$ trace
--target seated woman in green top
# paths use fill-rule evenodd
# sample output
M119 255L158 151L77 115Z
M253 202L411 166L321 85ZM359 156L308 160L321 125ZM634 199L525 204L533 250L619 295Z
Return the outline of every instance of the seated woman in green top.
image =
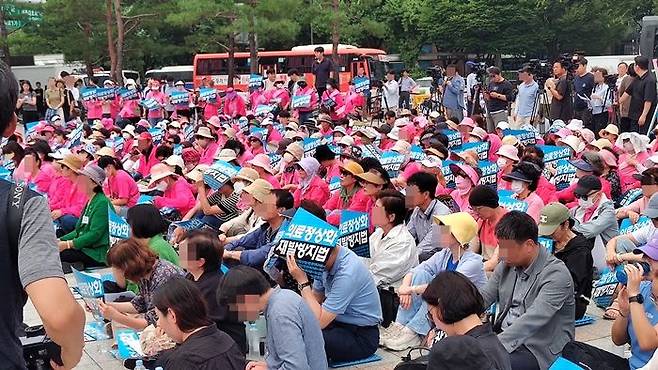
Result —
M151 204L138 204L128 209L127 214L127 221L131 229L131 236L143 244L149 246L150 250L156 254L160 259L168 261L177 266L179 265L179 256L171 245L163 238L163 234L166 230L166 224L157 208ZM117 293L127 290L137 292L135 284L126 283L125 277L114 269L113 274L117 283L108 282L104 282L105 292Z
M65 273L71 272L71 267L81 270L90 267L105 266L107 253L109 245L108 216L108 208L111 204L103 192L102 185L105 179L105 172L95 164L89 164L83 169L78 171L77 185L81 191L85 192L90 199L86 205L73 231L61 237L58 245L63 269Z

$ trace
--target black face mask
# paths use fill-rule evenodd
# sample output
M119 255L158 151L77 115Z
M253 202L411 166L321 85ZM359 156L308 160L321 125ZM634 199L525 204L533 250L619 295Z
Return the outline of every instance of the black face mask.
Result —
M299 87L304 88L308 87L307 86L307 83L303 82L298 82Z

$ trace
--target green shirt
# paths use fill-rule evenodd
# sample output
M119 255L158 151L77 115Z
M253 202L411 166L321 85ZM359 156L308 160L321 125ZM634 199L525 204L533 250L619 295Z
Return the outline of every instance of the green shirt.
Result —
M86 205L78 221L74 230L59 239L63 241L72 241L73 248L80 250L91 258L100 263L106 263L106 256L109 246L108 208L111 204L107 197L101 192L94 195Z
M169 242L166 241L160 233L150 239L148 243L150 249L158 255L161 259L166 260L179 267L179 256Z

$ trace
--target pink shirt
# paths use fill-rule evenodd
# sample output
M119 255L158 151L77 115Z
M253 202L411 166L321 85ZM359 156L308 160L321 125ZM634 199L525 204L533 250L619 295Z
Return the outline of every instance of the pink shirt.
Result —
M465 194L466 195L460 195L458 190L456 189L450 193L450 195L455 201L461 212L468 212L472 214L473 214L473 212L470 206L469 199L470 192Z
M481 254L485 260L490 260L495 252L495 250L498 246L498 240L495 234L495 229L498 222L508 211L503 208L503 212L500 217L493 220L485 220L481 219L478 223L479 227L478 236L480 240L481 250Z
M420 163L416 162L412 162L405 166L405 167L403 171L399 176L405 180L406 181L414 174L422 171L422 169Z
M232 118L239 116L246 116L245 104L243 100L240 96L236 95L231 99L226 99L224 103L224 108L223 110L224 114Z
M84 104L87 110L87 118L90 119L100 119L102 116L103 109L102 104L102 102L97 100L89 100L91 101L86 101Z
M343 202L340 196L340 190L333 193L324 207L324 209L338 211L336 212L331 212L327 218L327 222L333 225L339 225L340 223L341 210L348 210L360 212L367 212L368 202L372 199L367 196L363 189L359 189L352 197L348 203Z
M279 182L276 178L276 177L268 173L266 173L266 174L262 179L270 183L274 189L280 189L281 187L280 183Z
M158 208L172 208L178 210L180 214L184 216L187 212L195 206L195 198L187 182L183 177L179 177L173 185L167 188L162 197L161 195L153 198L154 205Z
M273 142L277 143L281 141L283 137L279 131L273 128L272 127L271 132L268 133L267 137L267 141L269 142Z
M630 165L627 160L632 157L625 153L620 155L618 162L619 163L618 174L620 178L621 188L622 186L622 192L625 192L631 189L640 187L640 182L632 177L633 174L639 173L638 165L639 167L649 158L649 154L645 151L639 153L635 156L635 160L638 162L637 166Z
M299 187L294 193L295 207L299 207L302 200L310 200L315 202L319 205L322 205L326 203L330 196L328 184L316 175L314 175L308 187L303 191Z
M523 200L528 204L528 209L526 213L532 217L536 221L534 222L539 222L539 218L541 210L545 205L542 199L533 191L527 198ZM516 194L512 194L512 198L516 198Z
M555 185L551 183L542 175L539 179L537 188L535 192L544 202L544 204L548 204L552 202L556 202L558 200L557 197ZM507 182L508 183L511 187L511 183Z
M152 167L159 162L156 156L157 147L153 146L147 159L144 154L141 154L139 158L139 165L137 171L144 177L148 176Z
M53 180L56 176L56 173L51 163L47 162L43 162L40 169L39 173L32 180L36 187L39 192L43 194L47 194L49 190Z
M68 179L64 179L66 180L63 187L59 187L56 191L62 196L57 197L59 201L50 204L51 210L61 210L63 216L64 215L68 214L79 218L88 200L88 196L77 188L79 187Z
M201 158L199 164L205 164L209 165L213 163L214 159L215 156L219 148L219 145L215 142L210 142L206 148L204 150L201 156Z
M325 178L325 180L328 184L330 182L332 178L341 176L340 175L340 163L336 161L335 163L327 168L327 174Z
M57 209L52 207L52 205L61 204L64 193L59 189L64 189L72 185L70 181L66 178L58 174L56 174L52 181L50 185L47 193L48 197L48 202L51 210Z
M219 109L221 106L221 101L219 97L218 97L216 102L206 102L205 106L204 107L204 119L208 120L209 119L213 116L218 116L219 114Z
M146 94L146 99L153 99L157 101L161 106L161 107L148 111L148 118L162 118L162 108L160 108L166 104L167 99L166 95L162 92L158 90L158 91L151 90Z
M132 177L126 172L122 170L118 170L114 176L108 178L103 188L104 192L108 198L112 200L117 199L126 199L127 202L126 206L131 207L137 204L140 194L136 183Z
M346 115L345 111L345 107L344 98L340 92L336 90L331 91L333 92L325 91L322 97L322 102L330 100L328 99L334 100L335 104L332 108L329 114L333 120L338 120Z
M122 100L122 107L118 115L122 118L134 118L140 116L139 100Z
M264 105L268 103L268 100L264 91L258 90L257 90L252 93L251 94L249 98L251 109L255 111L258 106L260 105Z

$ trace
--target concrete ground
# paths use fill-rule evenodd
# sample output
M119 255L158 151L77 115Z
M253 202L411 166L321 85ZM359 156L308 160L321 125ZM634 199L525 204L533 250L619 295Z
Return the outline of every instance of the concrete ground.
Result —
M603 311L593 305L589 307L587 314L597 319L594 323L583 327L576 328L576 339L619 355L624 356L625 348L615 346L610 339L610 333L612 321L602 320ZM76 368L82 370L94 370L98 369L109 370L115 370L124 369L121 362L112 356L109 351L112 345L112 340L105 340L103 341L87 342L85 346L84 353L80 363ZM393 369L400 361L401 356L406 355L406 352L392 352L381 348L376 352L382 357L382 361L350 367L356 369L373 369L384 370ZM24 311L25 316L24 321L29 325L36 325L40 324L40 320L32 304L28 301ZM73 286L73 279L71 274L67 274L67 279L70 285ZM87 311L87 317L88 321L93 319L91 314ZM82 300L78 301L82 304Z

